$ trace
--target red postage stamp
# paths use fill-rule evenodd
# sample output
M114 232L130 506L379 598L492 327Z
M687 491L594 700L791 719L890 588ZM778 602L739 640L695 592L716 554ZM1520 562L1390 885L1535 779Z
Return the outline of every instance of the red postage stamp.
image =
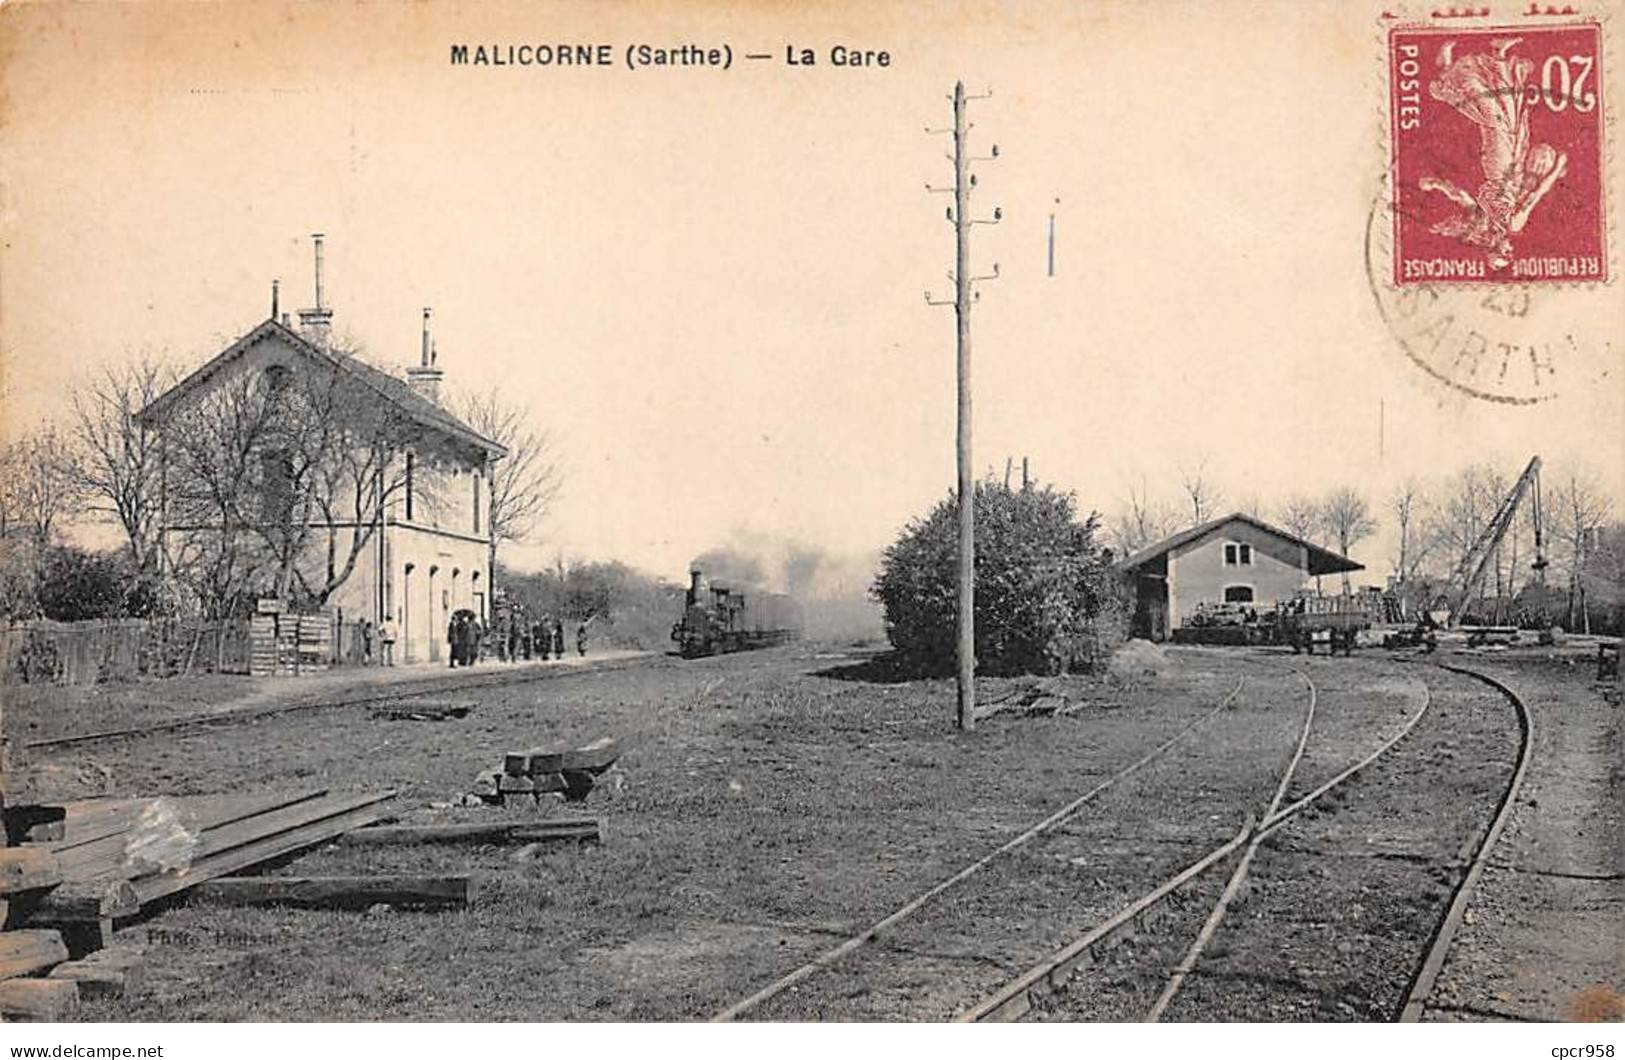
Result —
M1449 29L1394 29L1388 38L1392 149L1394 280L1397 285L1452 283L1514 284L1600 282L1608 280L1603 137L1603 86L1600 26L1581 24Z

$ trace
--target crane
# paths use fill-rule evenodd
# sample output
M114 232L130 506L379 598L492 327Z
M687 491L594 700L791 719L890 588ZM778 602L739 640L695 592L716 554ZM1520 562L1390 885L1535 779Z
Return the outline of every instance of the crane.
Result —
M1448 613L1447 625L1453 628L1458 625L1466 605L1481 585L1490 561L1512 525L1519 505L1526 500L1530 501L1534 532L1536 557L1533 563L1537 586L1543 591L1545 587L1545 571L1548 565L1544 545L1544 532L1540 488L1541 458L1537 455L1532 458L1515 484L1458 563L1445 596Z

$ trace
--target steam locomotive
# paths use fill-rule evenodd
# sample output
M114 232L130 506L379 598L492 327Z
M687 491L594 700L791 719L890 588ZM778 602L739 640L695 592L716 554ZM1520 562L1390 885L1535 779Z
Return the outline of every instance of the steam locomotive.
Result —
M682 619L674 625L671 635L683 657L689 658L779 645L798 638L801 634L802 620L799 607L791 597L781 594L753 591L747 593L722 582L708 581L700 568L692 570Z

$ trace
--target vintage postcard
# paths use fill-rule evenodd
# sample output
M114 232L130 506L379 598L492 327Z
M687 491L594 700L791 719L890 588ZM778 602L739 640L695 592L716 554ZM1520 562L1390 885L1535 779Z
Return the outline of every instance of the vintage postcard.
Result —
M143 1049L206 1024L612 1022L1499 1023L1494 1050L1551 1049L1532 1023L1625 1020L1625 836L1619 648L1625 617L1625 320L1620 0L921 3L17 0L0 10L0 1018L167 1027ZM287 1030L265 1048L340 1050ZM402 1035L390 1047L429 1053L442 1038Z

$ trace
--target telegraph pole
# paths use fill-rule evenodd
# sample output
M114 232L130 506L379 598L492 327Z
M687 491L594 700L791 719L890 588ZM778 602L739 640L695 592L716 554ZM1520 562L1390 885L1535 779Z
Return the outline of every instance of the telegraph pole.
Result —
M952 192L955 202L946 217L954 225L956 237L955 270L949 275L956 287L953 301L934 301L927 291L927 304L954 306L956 319L957 383L957 427L956 434L958 525L957 664L957 725L964 732L975 728L975 654L974 599L975 515L971 444L972 412L970 310L978 295L972 283L997 278L998 266L987 276L971 277L969 269L969 235L972 224L996 224L1003 214L996 207L991 220L974 220L970 215L970 194L977 181L969 168L972 161L989 161L999 156L996 144L986 158L972 159L968 152L967 137L970 126L964 117L967 102L992 95L966 96L963 81L956 83L952 97L954 182L951 188L926 187L933 192Z

